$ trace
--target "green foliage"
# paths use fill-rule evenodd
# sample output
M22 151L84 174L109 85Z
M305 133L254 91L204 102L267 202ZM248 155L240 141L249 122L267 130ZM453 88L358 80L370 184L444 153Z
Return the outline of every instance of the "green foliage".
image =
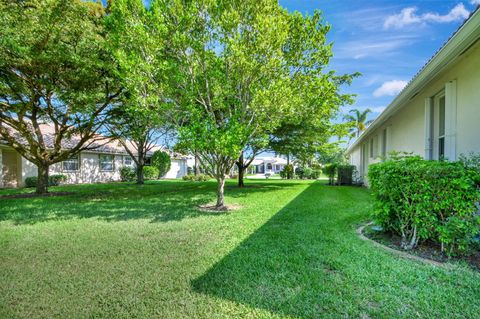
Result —
M29 188L30 187L36 187L37 185L38 178L35 176L31 176L33 177L27 177L25 180L25 187Z
M353 173L355 169L355 166L351 165L341 164L343 165L337 165L336 169L337 171L337 184L340 185L352 185L353 183Z
M48 186L58 186L63 182L67 180L67 176L62 174L54 174L49 176L48 181ZM31 177L27 177L25 180L25 187L29 188L32 187L36 187L38 182L38 178L37 176L33 176Z
M199 174L197 175L193 174L183 175L182 179L186 181L194 181L201 182L210 180L210 178L208 175L204 174Z
M280 173L280 177L283 179L290 179L293 177L294 173L294 168L292 164L287 164L289 165L285 165L283 169Z
M67 180L67 176L62 174L54 174L49 176L49 186L58 186L63 182Z
M472 175L472 177L478 187L480 187L480 153L476 153L472 152L467 155L463 154L460 155L459 160L464 166L465 168L469 170Z
M337 170L337 164L331 163L333 164L328 164L324 166L323 171L324 174L327 175L327 176L329 180L329 185L334 185L335 181L335 178Z
M134 181L136 178L136 172L134 168L128 166L124 166L120 168L120 173L121 181L128 182Z
M103 127L109 114L117 105L121 87L115 74L116 62L107 47L105 39L104 14L101 3L59 0L25 0L23 1L0 1L0 97L0 138L24 157L46 172L49 166L62 161L90 146L93 141L98 138L97 132ZM47 134L43 123L51 124L52 138L44 139L41 135ZM43 183L38 183L37 193L43 193L48 191ZM67 139L72 146L68 148L62 147ZM29 143L17 143L22 139Z
M300 179L318 179L320 175L321 171L317 169L313 169L309 167L297 167L295 170L295 175Z
M406 249L411 249L416 247L419 241L429 240L441 245L442 249L447 255L451 255L467 253L472 245L472 239L480 231L478 217L474 214L476 210L475 204L479 199L479 193L469 170L460 163L456 163L423 160L418 157L408 157L370 165L368 175L369 182L376 203L375 218L384 228L397 234L402 237L402 246Z
M158 150L154 152L154 153L151 160L152 166L156 167L158 169L159 173L158 178L160 178L164 176L170 170L171 164L171 159L170 155L166 152L159 150Z
M159 169L153 166L144 166L143 171L145 180L154 180L158 179L159 173Z

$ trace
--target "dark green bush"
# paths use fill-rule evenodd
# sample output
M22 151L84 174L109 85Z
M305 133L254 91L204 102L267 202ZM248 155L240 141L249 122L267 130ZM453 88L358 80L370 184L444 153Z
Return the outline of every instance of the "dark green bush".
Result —
M356 166L350 165L337 165L336 169L337 173L337 184L340 185L352 185L353 183L353 174L355 167Z
M302 179L305 177L305 173L304 168L300 166L295 169L295 174L297 178Z
M319 169L313 169L311 174L310 177L312 179L316 179L320 178L321 174L321 170Z
M135 181L136 177L136 172L134 168L126 166L120 168L120 175L121 181L128 182Z
M27 177L25 180L25 186L28 187L36 187L37 185L38 178L35 176L31 176L33 177Z
M336 171L337 165L338 164L327 164L323 169L324 174L329 178L329 185L333 185L335 182L335 178L337 170Z
M475 215L476 207L475 203L479 200L479 192L469 171L462 163L457 162L427 161L417 157L409 157L401 159L372 164L369 168L368 177L376 207L375 218L384 228L401 236L403 249L411 249L416 247L419 241L429 240L440 245L443 252L449 255L453 255L467 253L472 246L474 237L479 231L479 218Z
M283 179L291 179L293 177L294 173L294 168L292 164L287 164L280 173L280 177Z
M61 184L63 182L67 180L67 176L62 174L54 174L50 176L49 177L48 182L48 186L57 186ZM33 176L31 177L27 177L25 180L25 186L28 187L36 187L38 182L38 180L37 176Z
M158 178L160 178L167 174L167 173L170 169L171 165L171 160L170 155L166 152L158 150L154 152L154 153L151 160L152 166L157 168L159 173L158 174Z
M143 171L145 180L153 180L158 179L159 173L159 169L153 166L144 166Z

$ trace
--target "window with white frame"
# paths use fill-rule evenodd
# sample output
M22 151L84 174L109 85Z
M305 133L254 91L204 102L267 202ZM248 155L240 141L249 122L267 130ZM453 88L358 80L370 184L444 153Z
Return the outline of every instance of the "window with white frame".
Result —
M62 162L62 165L63 171L78 171L80 167L80 155L78 154L72 156L66 160Z
M131 156L124 156L123 159L123 164L126 166L133 166L133 160Z
M114 156L112 155L99 155L99 159L100 169L102 171L113 171L114 167Z

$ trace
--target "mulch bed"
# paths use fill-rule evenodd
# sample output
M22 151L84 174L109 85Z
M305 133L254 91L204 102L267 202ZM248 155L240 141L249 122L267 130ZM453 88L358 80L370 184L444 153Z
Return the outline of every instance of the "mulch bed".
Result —
M74 194L71 192L50 192L45 194L28 193L18 194L14 194L0 195L0 199L7 199L26 198L34 198L49 197L66 196Z
M480 271L480 251L475 251L471 256L448 257L443 253L441 251L440 246L434 243L427 241L420 244L413 250L407 251L401 248L401 237L391 233L379 231L375 231L370 228L370 226L366 226L362 232L364 236L380 244L395 250L400 253L404 253L430 261L435 264L442 264L451 261L463 261L469 264L473 268L478 271Z

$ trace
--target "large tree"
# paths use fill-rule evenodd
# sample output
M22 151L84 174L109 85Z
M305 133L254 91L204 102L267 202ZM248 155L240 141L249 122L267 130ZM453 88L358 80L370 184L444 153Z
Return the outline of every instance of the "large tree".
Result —
M325 25L319 12L315 12L313 16L304 16L298 12L291 14L281 8L275 0L199 1L180 10L189 14L187 19L178 19L178 22L193 21L188 25L183 49L177 51L182 66L181 71L184 76L181 88L184 93L179 104L184 116L188 117L187 125L180 128L180 141L184 147L196 152L209 171L218 181L216 208L224 208L224 190L225 176L250 143L261 135L270 135L286 120L308 111L315 112L315 119L328 122L332 113L347 99L338 93L339 85L352 79L349 75L337 77L333 71L324 72L331 56L331 46L325 42L329 27Z
M0 1L0 137L25 158L35 164L38 168L37 194L47 192L49 166L62 161L81 151L99 145L95 143L106 120L121 91L112 73L115 64L105 45L105 32L102 21L104 12L101 4L74 0L26 0L24 1Z
M159 1L155 2L148 8L144 6L142 0L115 0L108 7L109 13L107 20L109 45L118 63L117 73L125 89L122 99L122 106L111 120L110 130L114 137L118 139L135 162L137 173L137 184L144 184L143 170L147 156L162 137L169 132L168 115L169 104L166 97L166 89L169 84L169 79L174 76L176 69L169 58L168 33L161 13L166 5Z

